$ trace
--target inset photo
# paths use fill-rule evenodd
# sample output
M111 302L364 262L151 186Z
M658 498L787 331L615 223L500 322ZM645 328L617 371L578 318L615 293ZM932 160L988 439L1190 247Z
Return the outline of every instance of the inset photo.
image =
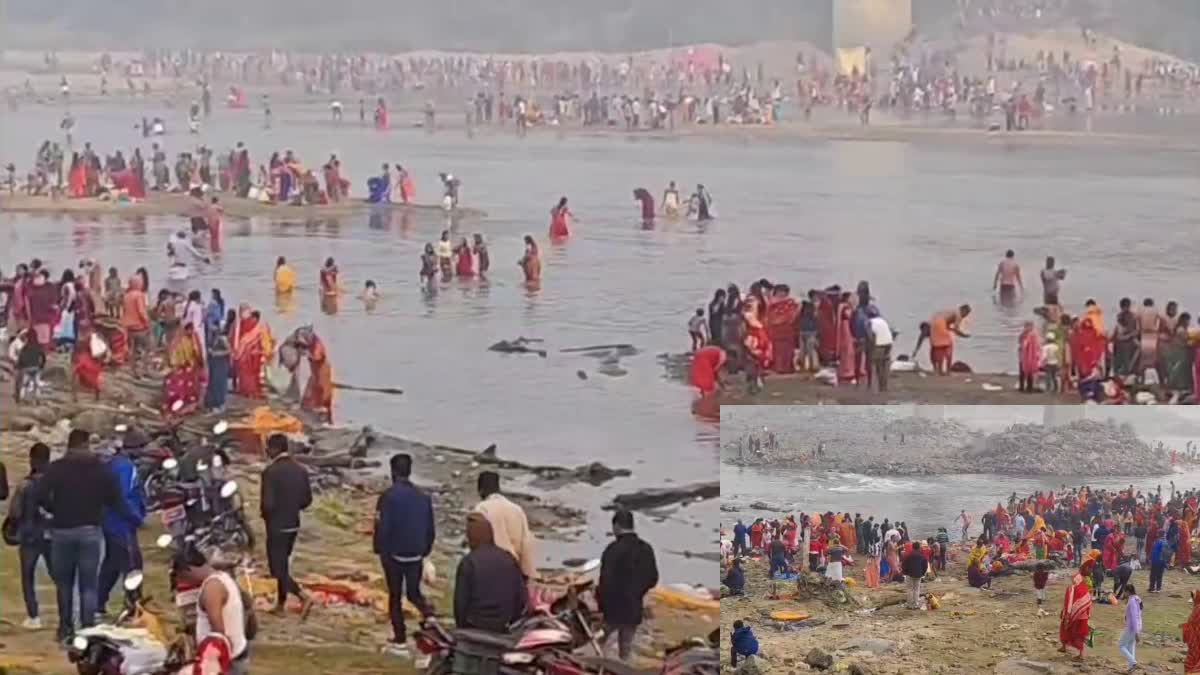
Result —
M738 672L810 670L856 673L959 672L1033 673L1114 672L1143 667L1150 672L1200 672L1200 554L1195 550L1200 503L1200 412L1187 407L895 405L891 406L722 406L721 412L721 631L728 644L722 662Z

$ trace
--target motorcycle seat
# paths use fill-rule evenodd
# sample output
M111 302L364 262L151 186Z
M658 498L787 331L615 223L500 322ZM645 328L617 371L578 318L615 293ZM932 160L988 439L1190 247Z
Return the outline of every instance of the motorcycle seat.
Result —
M475 629L458 629L453 632L453 636L457 644L470 643L505 651L515 648L520 639L520 635L504 634Z

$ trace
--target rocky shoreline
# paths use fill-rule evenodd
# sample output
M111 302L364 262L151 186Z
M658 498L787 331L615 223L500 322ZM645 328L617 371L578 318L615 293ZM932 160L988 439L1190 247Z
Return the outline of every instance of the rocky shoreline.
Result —
M982 434L957 421L902 417L885 410L856 407L839 410L825 408L814 411L807 419L783 418L769 426L782 438L778 447L751 451L741 440L737 427L726 426L723 444L723 462L734 466L803 468L812 471L835 471L877 476L927 476L957 474L993 474L1015 476L1065 476L1098 477L1113 475L1116 471L1129 476L1162 476L1173 472L1168 453L1143 442L1130 426L1083 420L1052 428L1036 424L1018 424L998 433ZM806 441L792 441L792 428Z

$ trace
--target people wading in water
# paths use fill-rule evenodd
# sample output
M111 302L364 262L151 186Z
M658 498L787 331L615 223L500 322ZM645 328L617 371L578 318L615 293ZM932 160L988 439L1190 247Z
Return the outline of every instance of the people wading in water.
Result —
M570 210L568 206L568 199L564 196L551 211L551 221L549 235L551 239L564 239L570 236L570 232L568 224L568 219L574 219L574 215Z

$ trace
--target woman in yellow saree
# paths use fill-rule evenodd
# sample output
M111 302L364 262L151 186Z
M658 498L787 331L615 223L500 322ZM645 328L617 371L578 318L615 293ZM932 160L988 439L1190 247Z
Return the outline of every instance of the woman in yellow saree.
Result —
M163 411L178 414L187 414L198 408L207 384L207 372L205 368L202 346L192 324L186 323L178 332L168 349L167 357L170 372L164 381L162 401ZM182 403L182 409L175 410L176 402Z

